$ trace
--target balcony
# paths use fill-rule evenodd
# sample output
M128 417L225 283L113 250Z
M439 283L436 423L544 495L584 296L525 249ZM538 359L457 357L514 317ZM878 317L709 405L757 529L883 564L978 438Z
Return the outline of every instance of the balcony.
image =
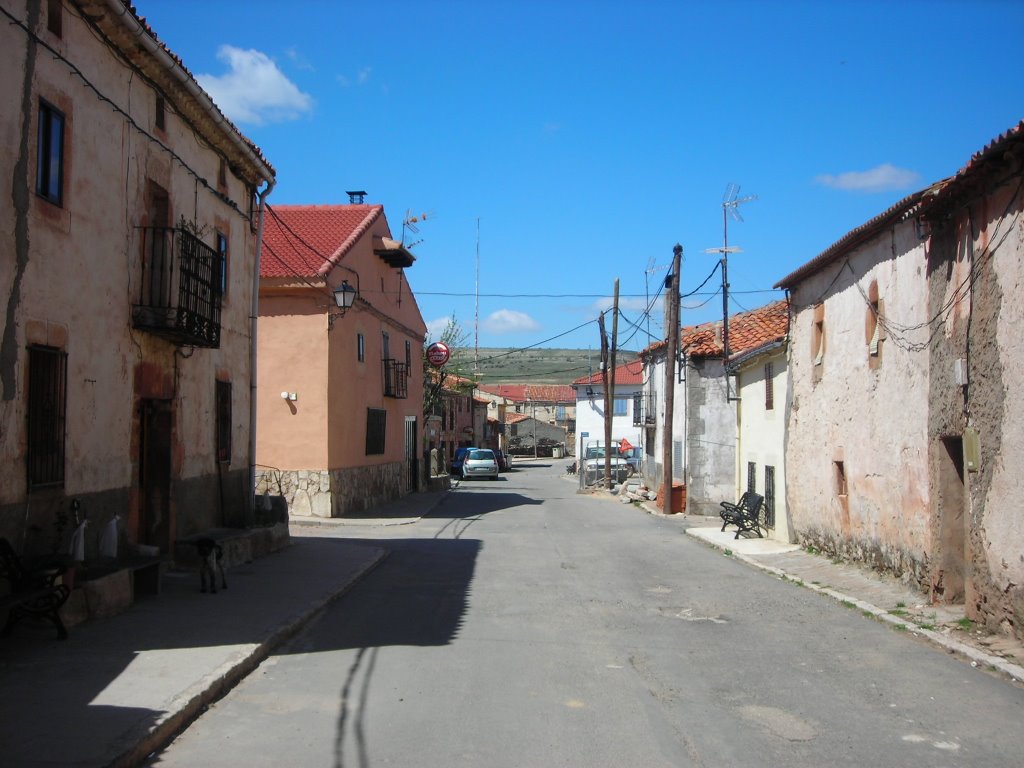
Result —
M137 230L142 233L142 270L139 301L132 308L133 327L149 332L178 344L212 348L219 348L222 293L222 263L218 253L184 228L144 227Z
M383 362L384 388L384 396L405 400L408 396L408 383L409 369L407 365L394 359L386 358Z
M633 410L633 426L644 426L652 428L656 425L656 417L657 413L655 395L648 393L638 393L634 395Z

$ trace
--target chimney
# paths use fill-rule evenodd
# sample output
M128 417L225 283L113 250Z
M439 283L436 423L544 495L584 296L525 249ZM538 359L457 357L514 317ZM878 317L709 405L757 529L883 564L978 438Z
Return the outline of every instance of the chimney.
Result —
M349 200L350 204L364 204L365 197L367 193L361 190L359 191L345 191L349 196Z

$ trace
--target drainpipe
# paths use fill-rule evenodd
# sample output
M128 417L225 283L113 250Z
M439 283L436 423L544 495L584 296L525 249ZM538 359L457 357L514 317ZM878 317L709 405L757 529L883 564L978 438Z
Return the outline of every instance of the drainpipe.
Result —
M248 492L246 498L247 521L255 522L256 451L257 395L257 338L260 272L266 200L273 190L275 185L274 179L270 178L264 191L259 195L258 224L256 236L255 265L253 277L250 323L250 404L248 457L249 475Z

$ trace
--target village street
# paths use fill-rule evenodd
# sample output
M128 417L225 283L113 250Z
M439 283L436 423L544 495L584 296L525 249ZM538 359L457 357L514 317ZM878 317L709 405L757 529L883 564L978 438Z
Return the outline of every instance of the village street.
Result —
M539 460L491 481L464 482L430 516L410 525L294 529L293 536L338 536L386 547L392 554L294 640L277 652L148 764L159 766L655 766L1005 766L1019 759L1024 690L800 586L774 578L684 535L678 521L598 497L582 496L563 474L564 462Z

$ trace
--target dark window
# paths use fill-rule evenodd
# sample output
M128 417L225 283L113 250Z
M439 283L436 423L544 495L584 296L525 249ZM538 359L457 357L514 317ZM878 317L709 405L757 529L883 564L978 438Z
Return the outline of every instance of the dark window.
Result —
M390 355L389 334L386 332L382 332L382 359L389 359Z
M405 361L407 372L411 371L412 356L411 349L411 342L407 340L405 342Z
M764 489L764 499L765 523L767 527L774 528L775 522L775 511L774 466L765 466Z
M223 188L227 186L226 169L226 163L222 158L219 163L218 176L218 186Z
M369 408L367 412L366 445L366 455L376 455L383 454L385 450L386 418L386 411L382 409L377 409Z
M834 461L835 480L836 492L838 496L847 496L847 481L844 462L842 461Z
M773 410L774 406L773 381L773 364L769 362L765 364L764 368L765 386L765 410Z
M232 415L232 383L217 380L216 385L216 440L217 460L221 462L231 462Z
M228 267L228 239L226 235L219 231L216 234L217 272L216 287L219 289L221 296L226 295L227 289Z
M365 362L365 336L361 333L357 333L357 358L359 362Z
M61 0L47 0L47 29L58 38L62 38L62 18L63 10Z
M756 492L756 462L747 462L747 486L746 490L750 492Z
M61 350L50 347L32 346L29 350L27 471L29 487L62 484L64 479L66 411L67 354Z
M162 96L157 95L155 103L155 127L161 130L165 130L166 126L166 112L165 101Z
M63 169L63 151L65 118L63 114L45 102L40 102L39 115L37 156L37 180L36 191L42 197L58 205L62 205Z

